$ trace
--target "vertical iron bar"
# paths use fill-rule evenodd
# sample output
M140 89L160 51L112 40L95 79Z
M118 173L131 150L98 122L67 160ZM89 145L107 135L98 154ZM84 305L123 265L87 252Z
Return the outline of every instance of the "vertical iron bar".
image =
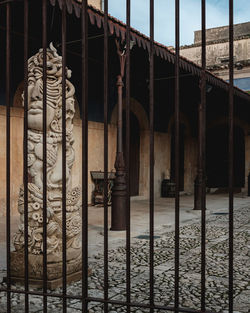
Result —
M180 134L179 99L180 77L179 69L180 61L180 0L175 0L175 33L176 49L175 72L175 181L176 185L175 198L175 312L178 313L179 301L179 247L180 241L179 237L180 217L180 201L179 197L180 181L179 162L179 158L180 152L179 148Z
M233 14L234 6L234 0L229 0L229 313L233 313L233 293L234 295L233 286L234 283L233 278L234 252L234 243L233 239L234 233L234 220L233 222L234 214L234 193L233 189L234 181L234 165L233 167L234 157L233 155L234 151L234 135L233 137L234 129L234 80L234 44L234 18Z
M82 63L82 204L82 264L82 311L87 313L88 309L88 303L87 299L88 295L88 38L88 22L87 1L82 1Z
M10 269L11 271L10 262L10 243L11 245L10 238L10 55L11 51L10 42L11 38L10 37L10 26L11 20L10 22L11 8L10 3L7 3L6 6L6 231L7 245L6 249L7 257L7 289L9 290L11 286L11 276ZM11 312L11 296L10 291L7 291L7 313Z
M66 0L63 0L62 5L62 64L62 237L63 243L62 241L63 248L62 257L63 263L62 267L63 277L63 313L67 313L67 300L66 296L67 292L67 253L66 248L67 250L66 239L66 217L67 219L66 212Z
M23 171L24 179L23 177L24 185L24 234L25 244L24 246L25 268L25 313L29 313L29 272L28 239L28 156L27 158L28 152L28 0L24 0L24 137L23 146L24 144L23 150L24 154L23 161Z
M206 282L206 187L205 160L206 124L206 0L202 0L202 54L202 64L201 87L201 97L200 120L199 126L200 136L200 145L199 143L200 150L199 152L201 175L202 180L201 185L201 232L201 311L205 313L206 302L205 304Z
M130 218L131 220L130 203L130 45L131 39L130 41L131 7L131 1L127 0L126 3L126 45L127 49L126 54L126 153L126 177L127 183L126 206L126 285L127 303L131 303L131 251L130 253L131 245L131 225ZM127 312L130 313L131 311L131 307L127 305Z
M47 102L46 104L47 98L47 0L43 0L42 5L43 33L42 37L43 55L43 290L44 294L43 299L43 313L47 313L47 296L45 295L47 292L47 131Z
M150 305L154 306L154 0L150 0L150 89L149 93L150 107ZM150 313L154 313L154 309L150 308Z
M108 0L105 0L104 3L104 299L108 301L108 281L109 277L108 272ZM108 311L108 305L107 301L104 305L104 312L107 313Z
M25 275L25 313L29 312L29 263L28 238L28 178L28 0L24 0L24 126L23 149L23 166L24 198L24 253Z

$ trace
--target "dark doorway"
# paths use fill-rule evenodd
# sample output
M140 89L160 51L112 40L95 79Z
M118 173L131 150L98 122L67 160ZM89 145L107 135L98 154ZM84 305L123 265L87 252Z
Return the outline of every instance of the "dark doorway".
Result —
M180 158L179 175L180 173L179 179L180 187L180 191L184 191L184 137L185 127L182 123L180 126ZM171 139L171 171L170 178L171 176L171 181L175 182L175 163L176 159L175 154L175 128L173 124L171 134L172 134Z
M207 186L213 188L228 188L228 179L229 155L228 146L229 148L228 139L228 127L225 125L219 125L209 130L207 136ZM236 126L234 128L234 186L237 188L244 187L245 181L245 142L244 133L242 129Z
M130 112L130 196L135 196L139 195L139 179L140 159L140 128L138 120L134 114ZM123 118L123 135L124 157L126 153L126 124L125 113L124 111Z

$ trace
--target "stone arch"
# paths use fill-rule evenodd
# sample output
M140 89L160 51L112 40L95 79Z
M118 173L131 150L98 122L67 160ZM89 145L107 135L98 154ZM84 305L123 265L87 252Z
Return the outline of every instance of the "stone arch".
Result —
M130 112L137 118L140 130L140 134L139 161L139 196L146 196L148 192L149 186L149 159L146 151L149 151L149 122L147 114L141 103L131 97L130 102ZM112 112L110 120L110 125L116 128L117 124L117 118L118 104L116 104ZM126 102L123 98L123 110L125 110Z
M140 127L141 130L149 130L149 122L147 114L145 110L141 104L136 100L132 98L130 100L130 111L137 117ZM118 104L116 104L112 112L110 122L111 125L116 125L117 118ZM127 100L123 99L123 110L125 110L126 106L126 101Z
M189 121L185 114L184 115L181 111L180 113L180 124L183 124L185 127L185 135L189 137L191 136L191 129ZM170 119L169 121L168 128L168 133L171 134L172 128L173 124L174 126L175 118L174 114L173 114Z
M243 121L236 117L234 117L234 125L237 126L243 130L245 135L249 135L248 134L250 131L250 125L247 123ZM220 125L227 124L228 124L228 119L226 117L222 117L208 124L208 129L210 129Z

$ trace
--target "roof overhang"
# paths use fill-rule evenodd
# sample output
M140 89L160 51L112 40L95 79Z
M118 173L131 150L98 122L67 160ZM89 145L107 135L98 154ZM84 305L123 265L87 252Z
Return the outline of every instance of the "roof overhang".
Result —
M108 18L108 27L110 35L114 35L118 38L120 38L123 42L126 38L126 24L115 18L109 15ZM155 54L165 60L173 64L175 63L175 52L170 50L165 46L155 41L154 44ZM89 18L91 24L96 26L99 28L103 28L104 24L104 13L101 11L89 5L87 10ZM150 50L150 39L146 36L135 29L131 28L130 35L131 33L131 38L136 44L149 52ZM194 76L201 77L202 73L202 68L191 61L183 57L180 57L180 68L194 75ZM207 71L206 72L206 79L208 83L223 89L226 91L229 91L229 83L226 82L218 77ZM75 0L66 0L67 10L69 14L75 14L76 18L80 18L82 10L82 4ZM250 102L250 98L249 94L238 88L234 86L234 95L238 96ZM62 8L62 0L50 0L51 4L55 6L57 1L61 10Z

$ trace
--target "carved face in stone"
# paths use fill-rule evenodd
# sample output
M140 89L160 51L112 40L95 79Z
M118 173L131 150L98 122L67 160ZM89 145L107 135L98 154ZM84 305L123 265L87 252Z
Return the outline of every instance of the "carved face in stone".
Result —
M50 47L47 51L47 94L46 98L47 118L47 130L60 131L61 126L62 106L62 58L57 54L56 50L51 43ZM30 58L28 64L28 128L41 132L43 128L43 53L41 49L37 54ZM68 111L68 107L70 102L74 108L74 97L75 89L68 79L66 79L66 97L67 113ZM71 78L71 71L66 68L66 77ZM73 113L71 120L72 122L73 114Z
M28 89L28 127L29 129L33 129L38 131L42 131L43 129L43 100L42 85L43 83L42 79L39 79L33 83L33 82L29 84ZM49 130L51 123L54 119L56 111L56 108L53 107L49 105L47 105L47 130Z

